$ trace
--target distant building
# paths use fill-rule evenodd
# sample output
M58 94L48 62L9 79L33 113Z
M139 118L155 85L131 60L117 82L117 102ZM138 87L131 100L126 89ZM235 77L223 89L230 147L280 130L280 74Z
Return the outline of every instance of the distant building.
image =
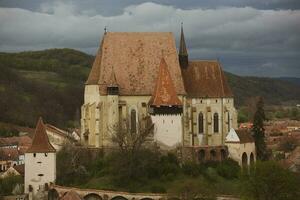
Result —
M45 124L46 131L50 142L54 148L58 151L60 150L65 143L69 143L72 142L73 138L71 137L67 131L60 129L54 126L49 124Z
M155 126L154 140L161 145L171 148L175 146L192 147L216 147L224 146L227 134L231 128L237 129L237 116L232 93L220 64L217 60L200 60L192 61L188 59L188 53L184 38L183 30L181 28L181 36L179 52L177 53L174 36L170 33L138 33L108 32L104 34L101 44L85 86L84 101L81 110L81 140L84 145L103 148L113 146L111 141L112 127L121 126L128 122L130 131L138 131L139 124L145 117L150 116Z
M35 132L33 139L32 144L25 154L25 188L24 190L27 195L29 193L34 196L38 193L37 192L44 189L48 184L55 182L56 176L56 151L49 141L46 130L45 126L42 119L40 118L37 124Z
M256 153L255 144L254 140L249 131L245 130L237 130L231 129L227 136L226 137L225 143L228 148L229 156L231 158L236 161L242 166L253 164L256 160Z

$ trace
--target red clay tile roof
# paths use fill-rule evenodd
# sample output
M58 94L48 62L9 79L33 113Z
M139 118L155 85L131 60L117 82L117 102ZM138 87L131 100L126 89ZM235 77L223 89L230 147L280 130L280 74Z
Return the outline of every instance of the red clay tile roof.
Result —
M39 120L37 124L31 147L28 149L26 153L43 153L52 152L56 152L55 148L53 147L49 141L46 131L45 125L44 124L42 118L39 118Z
M13 167L20 175L24 176L25 170L25 165L23 164L21 165L17 165Z
M182 103L178 97L174 87L172 79L169 72L168 67L163 57L159 66L159 72L157 77L155 89L149 102L150 105L155 106L172 106L176 105L177 106L182 105Z
M13 160L15 161L19 159L19 153L17 148L0 148L0 160Z
M186 69L182 69L182 73L184 81L185 88L188 96L191 97L209 97L213 98L226 97L234 97L228 84L225 76L218 61L211 61L189 61L189 65Z
M16 145L20 147L20 146L25 147L23 146L28 147L31 145L32 141L32 140L29 136L25 135L25 136L14 137L10 137L0 138L0 146L5 146Z
M151 95L155 86L155 82L158 72L158 66L160 62L162 49L166 55L165 60L169 67L171 76L176 90L177 94L185 94L185 92L176 49L175 40L172 33L140 32L141 33L131 32L107 32L103 37L102 44L97 54L88 79L87 84L96 84L97 80L100 87L100 94L104 95L108 93L106 89L110 81L111 72L114 67L116 80L119 86L119 95Z
M237 130L236 131L236 132L240 140L240 143L250 143L254 142L254 140L252 136L250 131L243 129L239 129Z

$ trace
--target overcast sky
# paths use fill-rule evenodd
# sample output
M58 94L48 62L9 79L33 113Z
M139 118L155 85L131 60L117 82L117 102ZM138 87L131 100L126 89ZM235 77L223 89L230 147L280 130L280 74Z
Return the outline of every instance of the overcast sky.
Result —
M116 0L67 0L63 1L43 0L0 0L0 52L15 52L27 50L37 50L51 48L74 48L94 55L99 45L99 41L103 34L104 25L108 27L108 31L160 31L173 32L178 42L180 28L180 23L183 22L187 45L191 59L219 59L222 63L225 70L236 74L260 76L281 76L300 77L300 0L162 0L158 1Z

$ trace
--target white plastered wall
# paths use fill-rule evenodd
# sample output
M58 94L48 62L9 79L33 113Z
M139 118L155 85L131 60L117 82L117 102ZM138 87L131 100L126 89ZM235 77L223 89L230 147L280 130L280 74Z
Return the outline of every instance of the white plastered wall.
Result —
M177 146L175 145L182 144L182 119L181 115L177 114L179 115L155 115L151 116L155 128L154 131L154 138L160 145L160 143L167 146L169 148L171 148Z
M56 177L56 154L54 153L47 153L47 156L45 156L45 153L35 153L36 156L34 158L34 153L26 153L25 156L25 193L29 193L29 186L30 184L33 188L33 192L35 195L39 187L41 186L43 187L47 182L48 184L51 182L55 183Z

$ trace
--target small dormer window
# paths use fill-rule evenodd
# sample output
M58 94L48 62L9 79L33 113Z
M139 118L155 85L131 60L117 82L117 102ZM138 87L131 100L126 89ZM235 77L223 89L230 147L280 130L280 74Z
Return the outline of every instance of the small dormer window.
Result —
M36 157L36 153L33 153L33 156Z

